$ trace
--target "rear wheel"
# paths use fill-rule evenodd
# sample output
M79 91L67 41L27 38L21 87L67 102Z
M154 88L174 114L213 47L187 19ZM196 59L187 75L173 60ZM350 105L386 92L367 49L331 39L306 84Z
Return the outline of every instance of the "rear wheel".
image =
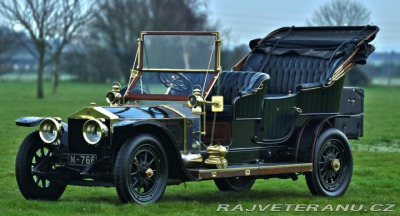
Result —
M153 135L145 134L136 137L133 139L123 144L118 154L115 165L115 182L118 195L121 201L125 203L133 201L140 204L144 204L158 201L162 196L166 188L168 177L168 166L164 149L158 140Z
M67 185L65 185L49 179L34 170L40 165L42 170L36 170L44 173L52 171L54 168L54 164L50 161L53 154L53 146L45 143L41 140L37 131L28 135L22 143L19 149L16 160L16 177L18 186L23 196L28 199L57 200L63 193Z
M353 158L349 142L345 135L340 131L336 129L329 129L321 134L315 146L313 158L313 171L305 174L309 190L312 194L332 197L341 196L346 192L351 180L353 167Z
M229 178L224 178L214 179L214 181L219 190L224 191L233 191L238 192L247 191L251 189L255 182L255 180L254 178L246 177L233 177Z

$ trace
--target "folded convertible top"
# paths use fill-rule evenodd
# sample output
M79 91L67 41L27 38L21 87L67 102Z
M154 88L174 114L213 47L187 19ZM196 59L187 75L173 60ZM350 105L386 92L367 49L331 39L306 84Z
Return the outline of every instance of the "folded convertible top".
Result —
M344 59L349 59L348 63L365 64L367 58L375 49L373 45L369 44L375 37L379 29L377 26L346 26L324 27L283 27L272 32L262 39L255 39L250 42L251 53L260 52L270 55L283 55L293 53L298 55L329 59L335 58L339 56L344 56ZM233 67L234 70L240 70L240 67L247 57L245 57Z
M276 30L267 35L263 40L262 38L262 43L273 43L277 41L281 44L294 45L312 47L323 47L338 46L344 43L358 44L362 42L367 43L371 41L375 38L376 34L380 29L376 26L345 26L337 27L339 26L331 27L296 27L284 27Z
M355 50L356 52L354 58L352 58L352 62L358 64L365 64L367 58L375 49L374 45L369 44L375 37L379 29L377 26L366 26L314 27L296 27L286 27L278 29L269 34L264 38L253 44L258 44L253 49L254 52L260 51L277 55L281 55L294 52L300 55L324 58L333 58L344 55L345 58L349 57Z

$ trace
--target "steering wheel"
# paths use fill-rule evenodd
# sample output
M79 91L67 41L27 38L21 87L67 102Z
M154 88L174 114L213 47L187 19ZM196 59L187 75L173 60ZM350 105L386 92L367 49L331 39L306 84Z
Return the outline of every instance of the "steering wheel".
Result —
M162 72L164 73L158 73L158 77L164 86L178 92L186 91L190 87L191 83L186 76L181 73L168 73Z

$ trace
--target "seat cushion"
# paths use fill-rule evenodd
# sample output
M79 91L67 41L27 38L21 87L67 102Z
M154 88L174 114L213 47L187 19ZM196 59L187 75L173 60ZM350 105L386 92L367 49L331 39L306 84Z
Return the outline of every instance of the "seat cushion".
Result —
M268 89L268 94L288 94L289 91L293 93L299 85L305 87L313 87L324 84L332 75L334 71L343 61L342 57L335 59L329 59L307 56L302 56L297 54L291 53L284 55L270 55L268 61L263 69L261 68L267 56L267 54L259 52L255 52L248 57L244 65L243 70L252 71L259 71L267 73L270 75L270 81Z

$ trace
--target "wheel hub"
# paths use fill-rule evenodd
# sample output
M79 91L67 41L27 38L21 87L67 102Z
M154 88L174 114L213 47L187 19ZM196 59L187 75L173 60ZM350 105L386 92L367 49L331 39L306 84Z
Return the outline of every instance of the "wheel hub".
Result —
M149 178L151 178L154 174L153 170L150 168L148 168L145 172L146 176Z
M339 171L341 167L341 163L340 163L339 159L333 159L335 160L331 160L330 166L331 164L331 169L335 171L335 172Z
M146 162L142 162L140 165L139 169L140 171L140 176L145 177L151 177L153 172L153 171Z

